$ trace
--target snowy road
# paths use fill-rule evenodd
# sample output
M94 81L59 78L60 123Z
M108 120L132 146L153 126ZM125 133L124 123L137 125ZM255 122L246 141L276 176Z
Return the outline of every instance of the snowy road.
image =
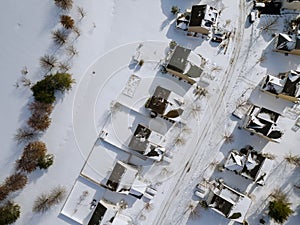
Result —
M245 1L240 0L239 10L240 14L238 20L237 27L235 31L234 42L231 43L234 47L230 58L228 67L222 79L219 84L220 93L209 99L209 103L212 107L207 109L208 113L203 113L210 116L202 119L202 121L206 123L201 127L202 132L197 139L192 153L187 161L182 163L185 165L184 170L173 179L177 181L175 185L169 188L168 196L165 198L160 207L161 214L157 216L155 220L152 224L160 225L163 224L185 224L187 218L180 218L187 213L185 213L191 199L190 191L186 191L194 188L190 186L192 176L198 171L204 171L214 159L216 155L209 152L207 147L210 139L209 131L216 120L222 116L224 112L224 102L227 102L228 95L233 90L230 90L229 86L234 84L238 77L238 73L234 73L236 64L239 59L244 31L244 23L246 15L245 8Z

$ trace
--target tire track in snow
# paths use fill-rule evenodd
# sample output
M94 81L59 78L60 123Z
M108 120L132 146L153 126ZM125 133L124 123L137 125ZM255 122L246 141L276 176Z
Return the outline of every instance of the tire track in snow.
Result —
M241 0L239 5L240 9L240 15L238 19L238 28L235 34L235 45L230 62L229 67L225 70L225 75L222 82L222 88L217 101L214 106L213 111L208 121L206 123L202 135L198 138L196 146L194 149L193 153L187 162L185 169L181 173L177 181L172 190L168 189L170 194L161 205L162 210L160 215L158 215L153 223L157 225L166 224L164 221L167 218L173 218L172 224L176 221L178 217L168 216L169 211L171 205L176 205L173 201L178 195L185 178L188 178L185 176L193 167L194 171L197 167L193 162L199 162L199 155L207 155L208 149L202 151L198 151L202 144L207 139L208 132L212 122L217 116L215 115L221 114L221 107L231 80L235 74L234 72L236 64L239 58L243 35L244 33L243 27L245 15L245 0ZM184 214L178 213L176 209L174 215L182 216ZM206 168L210 162L205 164ZM180 198L181 201L184 198Z

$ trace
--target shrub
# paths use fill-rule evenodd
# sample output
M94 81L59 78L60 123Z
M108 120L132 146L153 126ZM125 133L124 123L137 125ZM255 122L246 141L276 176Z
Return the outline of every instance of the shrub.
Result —
M141 59L138 64L140 67L143 66L144 62L144 61L145 60Z
M54 0L56 6L64 10L70 10L72 8L73 4L73 0Z
M26 175L18 172L6 178L5 183L6 186L8 187L9 191L13 192L21 189L24 188L28 181L28 179Z
M269 211L268 215L276 222L282 224L284 223L293 212L291 208L290 207L291 203L288 202L284 199L275 199L275 200L270 202L269 205Z
M29 173L33 171L37 168L39 160L44 157L45 157L46 151L47 151L46 146L43 142L39 141L35 141L30 143L25 147L22 155L20 159L18 160L17 161L17 169Z
M239 212L235 213L234 213L228 218L231 219L237 219L241 217L241 213Z
M71 16L67 15L61 15L60 17L60 21L63 27L67 29L70 29L74 27L74 21Z
M51 206L48 203L48 196L44 194L40 194L42 195L38 196L34 203L33 208L33 212L38 212L43 213L50 209Z
M0 186L0 201L2 201L7 198L7 197L10 193L9 188L4 184Z
M38 167L41 169L46 169L48 168L53 164L54 160L54 155L52 154L46 154L44 157L39 159L38 163Z
M27 123L30 127L36 131L44 131L50 126L51 122L51 120L48 114L41 114L35 113L31 115L31 116L27 122Z
M10 201L9 200L6 204L0 207L0 224L2 225L6 225L14 223L20 216L20 206Z
M50 115L52 112L53 108L53 104L49 104L36 101L32 102L29 106L29 108L32 114L44 115L47 114L45 115Z
M66 90L70 90L72 85L75 81L73 80L71 75L67 73L57 73L53 75L46 75L44 79L37 82L31 89L33 93L33 95L36 101L48 104L52 104L55 100L55 91L59 91L63 92Z
M172 6L171 11L171 13L175 15L176 14L181 10L177 7L179 6Z
M177 42L173 40L169 43L169 47L172 49L173 49L177 46Z

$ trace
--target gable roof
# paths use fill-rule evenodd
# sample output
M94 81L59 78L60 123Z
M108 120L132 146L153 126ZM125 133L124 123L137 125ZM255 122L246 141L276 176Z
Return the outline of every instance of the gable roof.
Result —
M187 63L187 59L191 51L191 50L177 45L167 65L167 68L171 69L180 73L183 73L185 70Z
M137 169L136 169L131 166L120 161L117 161L114 167L106 184L112 191L120 192L121 191L129 191L138 173Z

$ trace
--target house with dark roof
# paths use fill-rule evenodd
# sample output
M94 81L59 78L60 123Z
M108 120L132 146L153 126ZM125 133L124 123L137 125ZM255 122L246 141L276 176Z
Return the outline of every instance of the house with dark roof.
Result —
M284 133L283 131L278 124L279 124L281 115L280 114L265 108L253 105L252 105L249 110L246 116L244 121L243 128L266 139L270 141L277 142L279 143Z
M289 54L300 55L300 26L298 26L292 34L288 34L282 33L277 34L275 38L275 46L273 50L273 51L282 53Z
M151 159L158 161L162 160L163 153L165 152L165 148L164 146L165 140L163 135L158 133L158 132L151 130L147 127L139 123L129 143L128 147Z
M106 182L105 186L110 190L116 192L128 194L134 182L138 175L138 170L134 167L121 161L117 161L112 171L109 176L108 180Z
M246 215L251 204L251 199L247 196L228 186L222 181L216 181L210 188L208 193L205 197L207 205L213 210L227 218L240 223L244 221Z
M203 66L205 65L206 61L201 55L198 55L194 53L189 49L177 45L173 51L169 54L166 60L166 66L165 64L166 71L176 76L180 79L182 79L191 84L192 84L196 83L195 79L199 78L201 75L203 71Z
M293 70L283 73L279 73L278 76L266 75L263 80L261 84L260 90L267 93L286 100L296 103L298 103L300 99L300 71L298 71Z
M115 205L108 201L103 199L102 199L98 202L99 203L95 202L95 207L93 208L93 212L89 221L86 225L103 225L107 224L114 225L128 225L132 224L132 219L129 217L122 214L117 210L119 210L119 206Z
M262 154L257 152L251 146L247 146L239 150L231 150L224 164L225 169L232 171L246 178L251 180L260 185L264 185L266 179L269 174L272 167L272 160L268 159Z
M183 108L182 107L184 103L184 99L180 96L173 92L160 86L157 86L155 90L153 95L148 99L144 107L150 110L151 110L151 116L152 114L154 118L158 114L164 117L173 121L179 120L180 116L183 112Z
M197 34L197 33L204 34L209 34L213 26L215 26L217 22L219 14L218 10L217 10L213 7L209 5L193 5L191 11L190 9L186 10L186 12L177 14L177 18L176 23L176 27L183 30Z

